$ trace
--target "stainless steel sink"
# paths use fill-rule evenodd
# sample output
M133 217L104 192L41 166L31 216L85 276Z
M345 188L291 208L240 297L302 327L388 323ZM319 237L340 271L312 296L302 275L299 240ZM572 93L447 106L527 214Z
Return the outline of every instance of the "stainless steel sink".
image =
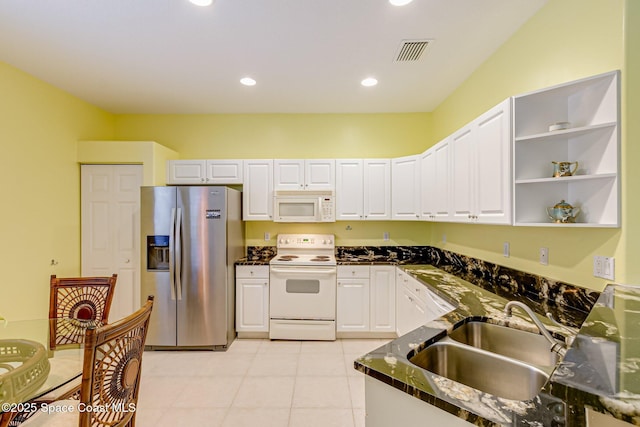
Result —
M448 337L458 342L525 362L543 367L555 367L559 359L558 354L551 351L551 344L542 335L484 322L471 321L462 325L451 332Z
M433 373L476 389L500 397L513 400L530 400L538 394L548 379L548 375L536 367L502 356L450 341L440 341L427 347L410 358L410 362Z

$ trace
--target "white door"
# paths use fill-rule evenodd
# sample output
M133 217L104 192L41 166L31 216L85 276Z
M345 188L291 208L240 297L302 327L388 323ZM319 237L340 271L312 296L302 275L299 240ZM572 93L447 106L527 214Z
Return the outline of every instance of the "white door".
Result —
M243 219L248 221L251 220L271 220L273 208L273 160L268 159L264 160L245 160L244 165L243 204Z
M474 199L475 193L474 189L475 181L474 171L475 155L475 134L471 126L467 126L457 133L453 135L451 140L453 161L452 162L452 193L453 215L456 221L469 222L473 220L472 216L475 215Z
M509 224L511 223L511 171L510 167L511 161L510 127L511 119L510 111L511 100L508 99L481 116L477 121L476 156L476 213L479 222Z
M450 154L449 139L445 139L439 143L434 147L435 163L435 167L434 180L435 184L433 205L435 218L440 221L448 219L450 215Z
M269 326L269 293L268 278L256 279L237 278L236 281L236 330L240 332L268 332Z
M206 160L206 184L243 184L243 160Z
M167 162L167 184L204 184L206 181L206 160L171 160Z
M278 159L274 161L274 173L274 190L304 190L304 160L282 160Z
M312 190L335 190L335 160L331 159L314 159L305 161L305 189Z
M387 220L391 219L391 169L389 159L364 159L364 216L366 220Z
M370 330L374 332L396 332L396 303L395 272L395 267L391 266L370 266Z
M338 332L358 331L363 332L368 332L370 328L369 322L370 318L369 307L369 302L370 298L369 293L369 278L356 278L354 279L338 279L337 286L337 299L336 328Z
M392 203L392 219L399 220L418 220L420 207L420 170L419 157L418 155L404 157L392 159L391 179L392 183L391 191Z
M363 220L363 163L361 159L341 159L336 161L336 220Z
M434 148L431 148L420 155L420 177L421 181L420 188L420 194L421 208L420 212L422 220L428 220L433 221L435 218L435 198L437 189L436 184L436 153Z
M143 170L141 165L81 165L81 233L82 253L81 276L109 276L116 273L118 276L109 318L110 323L122 318L138 309L140 304L139 235L140 187L143 181Z

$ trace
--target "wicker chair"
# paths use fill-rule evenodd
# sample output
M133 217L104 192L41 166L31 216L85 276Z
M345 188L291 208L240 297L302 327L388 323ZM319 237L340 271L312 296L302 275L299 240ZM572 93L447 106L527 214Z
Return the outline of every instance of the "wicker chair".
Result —
M60 345L79 344L83 342L85 330L89 326L101 326L107 323L116 283L118 275L114 274L110 277L93 277L59 278L52 274L50 281L50 295L49 316L51 320L50 343L50 349L54 349Z
M94 328L89 328L86 332L80 401L70 400L57 401L50 405L75 409L71 411L51 413L39 412L20 426L40 426L55 427L59 426L100 427L106 426L115 427L134 426L140 382L141 364L153 301L151 295L141 309L129 316L112 324Z

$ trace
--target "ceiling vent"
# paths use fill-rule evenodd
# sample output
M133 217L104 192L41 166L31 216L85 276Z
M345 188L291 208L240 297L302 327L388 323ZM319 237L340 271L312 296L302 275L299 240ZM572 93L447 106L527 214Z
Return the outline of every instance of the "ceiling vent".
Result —
M395 60L395 62L404 62L417 61L419 60L429 44L433 42L432 40L428 40L403 40L398 50Z

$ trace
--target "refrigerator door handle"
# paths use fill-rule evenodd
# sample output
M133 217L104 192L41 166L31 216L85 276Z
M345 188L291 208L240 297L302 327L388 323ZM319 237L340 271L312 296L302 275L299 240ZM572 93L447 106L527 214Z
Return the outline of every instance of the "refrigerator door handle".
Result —
M169 257L169 276L170 284L171 300L176 300L175 289L175 279L174 281L175 273L175 231L176 209L172 207L171 212L170 222L169 245L170 250Z
M175 278L177 299L182 301L182 288L181 284L182 264L182 248L183 250L182 241L182 209L177 207L177 214L175 231L176 241L175 247L176 249L176 271Z

